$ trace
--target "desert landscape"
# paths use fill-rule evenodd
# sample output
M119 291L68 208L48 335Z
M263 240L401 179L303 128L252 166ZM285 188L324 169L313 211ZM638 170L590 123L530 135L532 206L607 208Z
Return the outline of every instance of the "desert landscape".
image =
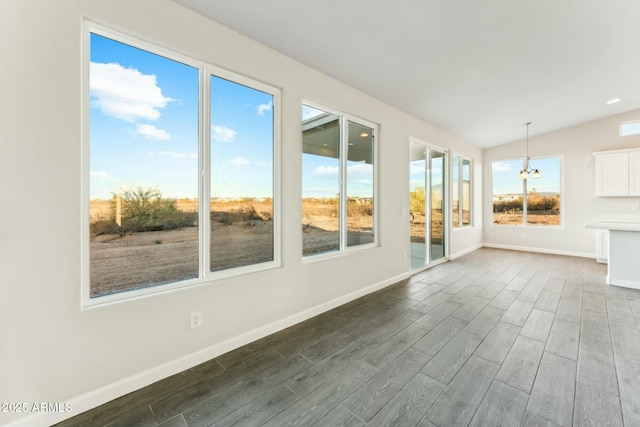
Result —
M176 211L172 211L170 217L177 224L169 229L154 229L168 224L163 223L148 225L144 231L133 231L131 224L127 224L126 214L117 224L114 200L91 200L90 205L90 277L91 297L95 297L172 282L197 278L199 274L198 227L198 199L179 199L172 201ZM270 261L274 258L272 206L271 199L247 199L215 200L211 202L210 219L211 223L210 270L217 271ZM338 249L337 203L329 200L304 199L303 204L305 216L302 222L304 256ZM362 244L373 241L371 205L348 203L348 245Z
M527 225L560 225L560 194L542 194L535 192L531 192L527 194ZM505 201L497 201L494 196L493 209L493 223L507 225L523 225L523 198L521 197Z
M199 277L198 199L165 199L152 193L145 199L147 193L139 189L131 196L138 205L116 200L91 200L90 205L90 266L91 298L119 292ZM241 199L221 199L211 201L210 212L211 235L209 270L218 271L274 260L272 199L245 198ZM338 200L334 198L307 198L302 201L302 218L303 256L339 250ZM347 204L347 245L351 246L373 242L374 236L371 199L350 198ZM529 194L528 224L559 225L559 197L538 196ZM522 199L494 204L493 222L498 224L522 225ZM426 234L425 213L417 209L412 211L413 217L410 227L411 242L424 243ZM433 209L432 243L442 243L442 211ZM420 206L420 200L412 198L412 205ZM463 211L463 217L468 215L468 211Z
M560 225L560 217L559 213L547 211L528 211L527 216L527 224L532 225ZM493 224L516 225L523 225L523 213L521 212L503 213L493 213Z
M424 212L413 212L414 218L410 225L410 241L413 243L425 243L427 230L426 216ZM432 229L431 242L434 244L442 244L443 232L442 211L434 209L431 213L433 221L431 225Z
M102 296L124 291L195 278L199 277L198 224L198 199L181 199L175 201L175 207L187 221L172 229L132 231L115 223L114 202L110 200L93 200L90 204L91 232L90 243L90 267L91 297ZM211 221L210 270L216 271L273 260L273 237L272 204L270 199L211 201Z
M337 198L303 198L302 205L303 257L339 249L339 231L338 202ZM347 202L347 246L353 246L373 242L374 238L373 231L373 206L371 201L353 198Z

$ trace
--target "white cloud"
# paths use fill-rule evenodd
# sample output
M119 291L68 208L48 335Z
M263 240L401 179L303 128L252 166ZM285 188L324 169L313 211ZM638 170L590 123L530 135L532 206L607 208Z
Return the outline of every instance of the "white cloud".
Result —
M272 101L270 101L266 104L260 104L257 108L257 114L261 116L262 116L266 113L264 112L271 111L272 109Z
M164 130L159 129L152 125L146 124L137 124L135 132L138 134L143 136L148 139L165 140L171 139L169 133Z
M198 157L199 156L195 153L181 153L170 151L166 151L154 152L152 151L148 153L151 155L162 157L170 157L176 159L186 159L184 158L193 159L197 159Z
M329 166L320 166L316 168L315 168L313 172L314 177L315 176L322 176L333 175L337 176L339 173L339 167Z
M362 162L363 163L358 163L348 166L347 171L347 175L350 180L361 180L363 179L367 181L371 180L373 176L373 165Z
M229 161L230 164L236 166L240 166L249 165L251 164L250 161L243 157L235 157L234 159L230 160Z
M230 142L234 139L237 134L237 132L224 126L213 125L211 126L212 134L212 138L217 141L224 142Z
M134 68L126 68L116 63L102 63L90 62L90 94L93 99L92 104L107 115L130 122L135 122L140 119L149 120L157 120L160 116L160 109L165 107L172 99L163 95L161 89L157 84L156 75L146 75Z

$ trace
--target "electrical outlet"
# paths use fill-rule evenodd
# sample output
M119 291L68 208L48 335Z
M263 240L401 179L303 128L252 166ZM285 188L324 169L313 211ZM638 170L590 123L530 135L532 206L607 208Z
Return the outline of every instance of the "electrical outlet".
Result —
M637 203L633 203L631 209L634 211L638 211L639 209L639 204Z
M202 322L202 311L193 311L195 312L191 312L190 322L191 328L197 328L201 326Z

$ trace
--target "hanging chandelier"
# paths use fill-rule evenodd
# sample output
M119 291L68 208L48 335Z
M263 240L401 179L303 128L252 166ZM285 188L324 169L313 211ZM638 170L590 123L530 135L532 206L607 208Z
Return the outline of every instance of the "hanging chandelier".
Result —
M529 127L532 122L527 122L526 125L527 130L526 145L526 160L524 169L521 170L519 174L519 178L523 180L529 178L530 174L533 174L533 178L538 179L536 178L541 178L541 174L539 170L531 168L529 162L530 164L529 150L528 152L529 146Z

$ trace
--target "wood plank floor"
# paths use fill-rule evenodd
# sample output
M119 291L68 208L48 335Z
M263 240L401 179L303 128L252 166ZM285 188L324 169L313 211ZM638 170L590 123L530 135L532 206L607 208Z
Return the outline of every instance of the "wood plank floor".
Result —
M63 426L405 426L640 426L640 291L604 285L606 267L588 259L485 248L417 274L408 279L265 338L59 424Z

